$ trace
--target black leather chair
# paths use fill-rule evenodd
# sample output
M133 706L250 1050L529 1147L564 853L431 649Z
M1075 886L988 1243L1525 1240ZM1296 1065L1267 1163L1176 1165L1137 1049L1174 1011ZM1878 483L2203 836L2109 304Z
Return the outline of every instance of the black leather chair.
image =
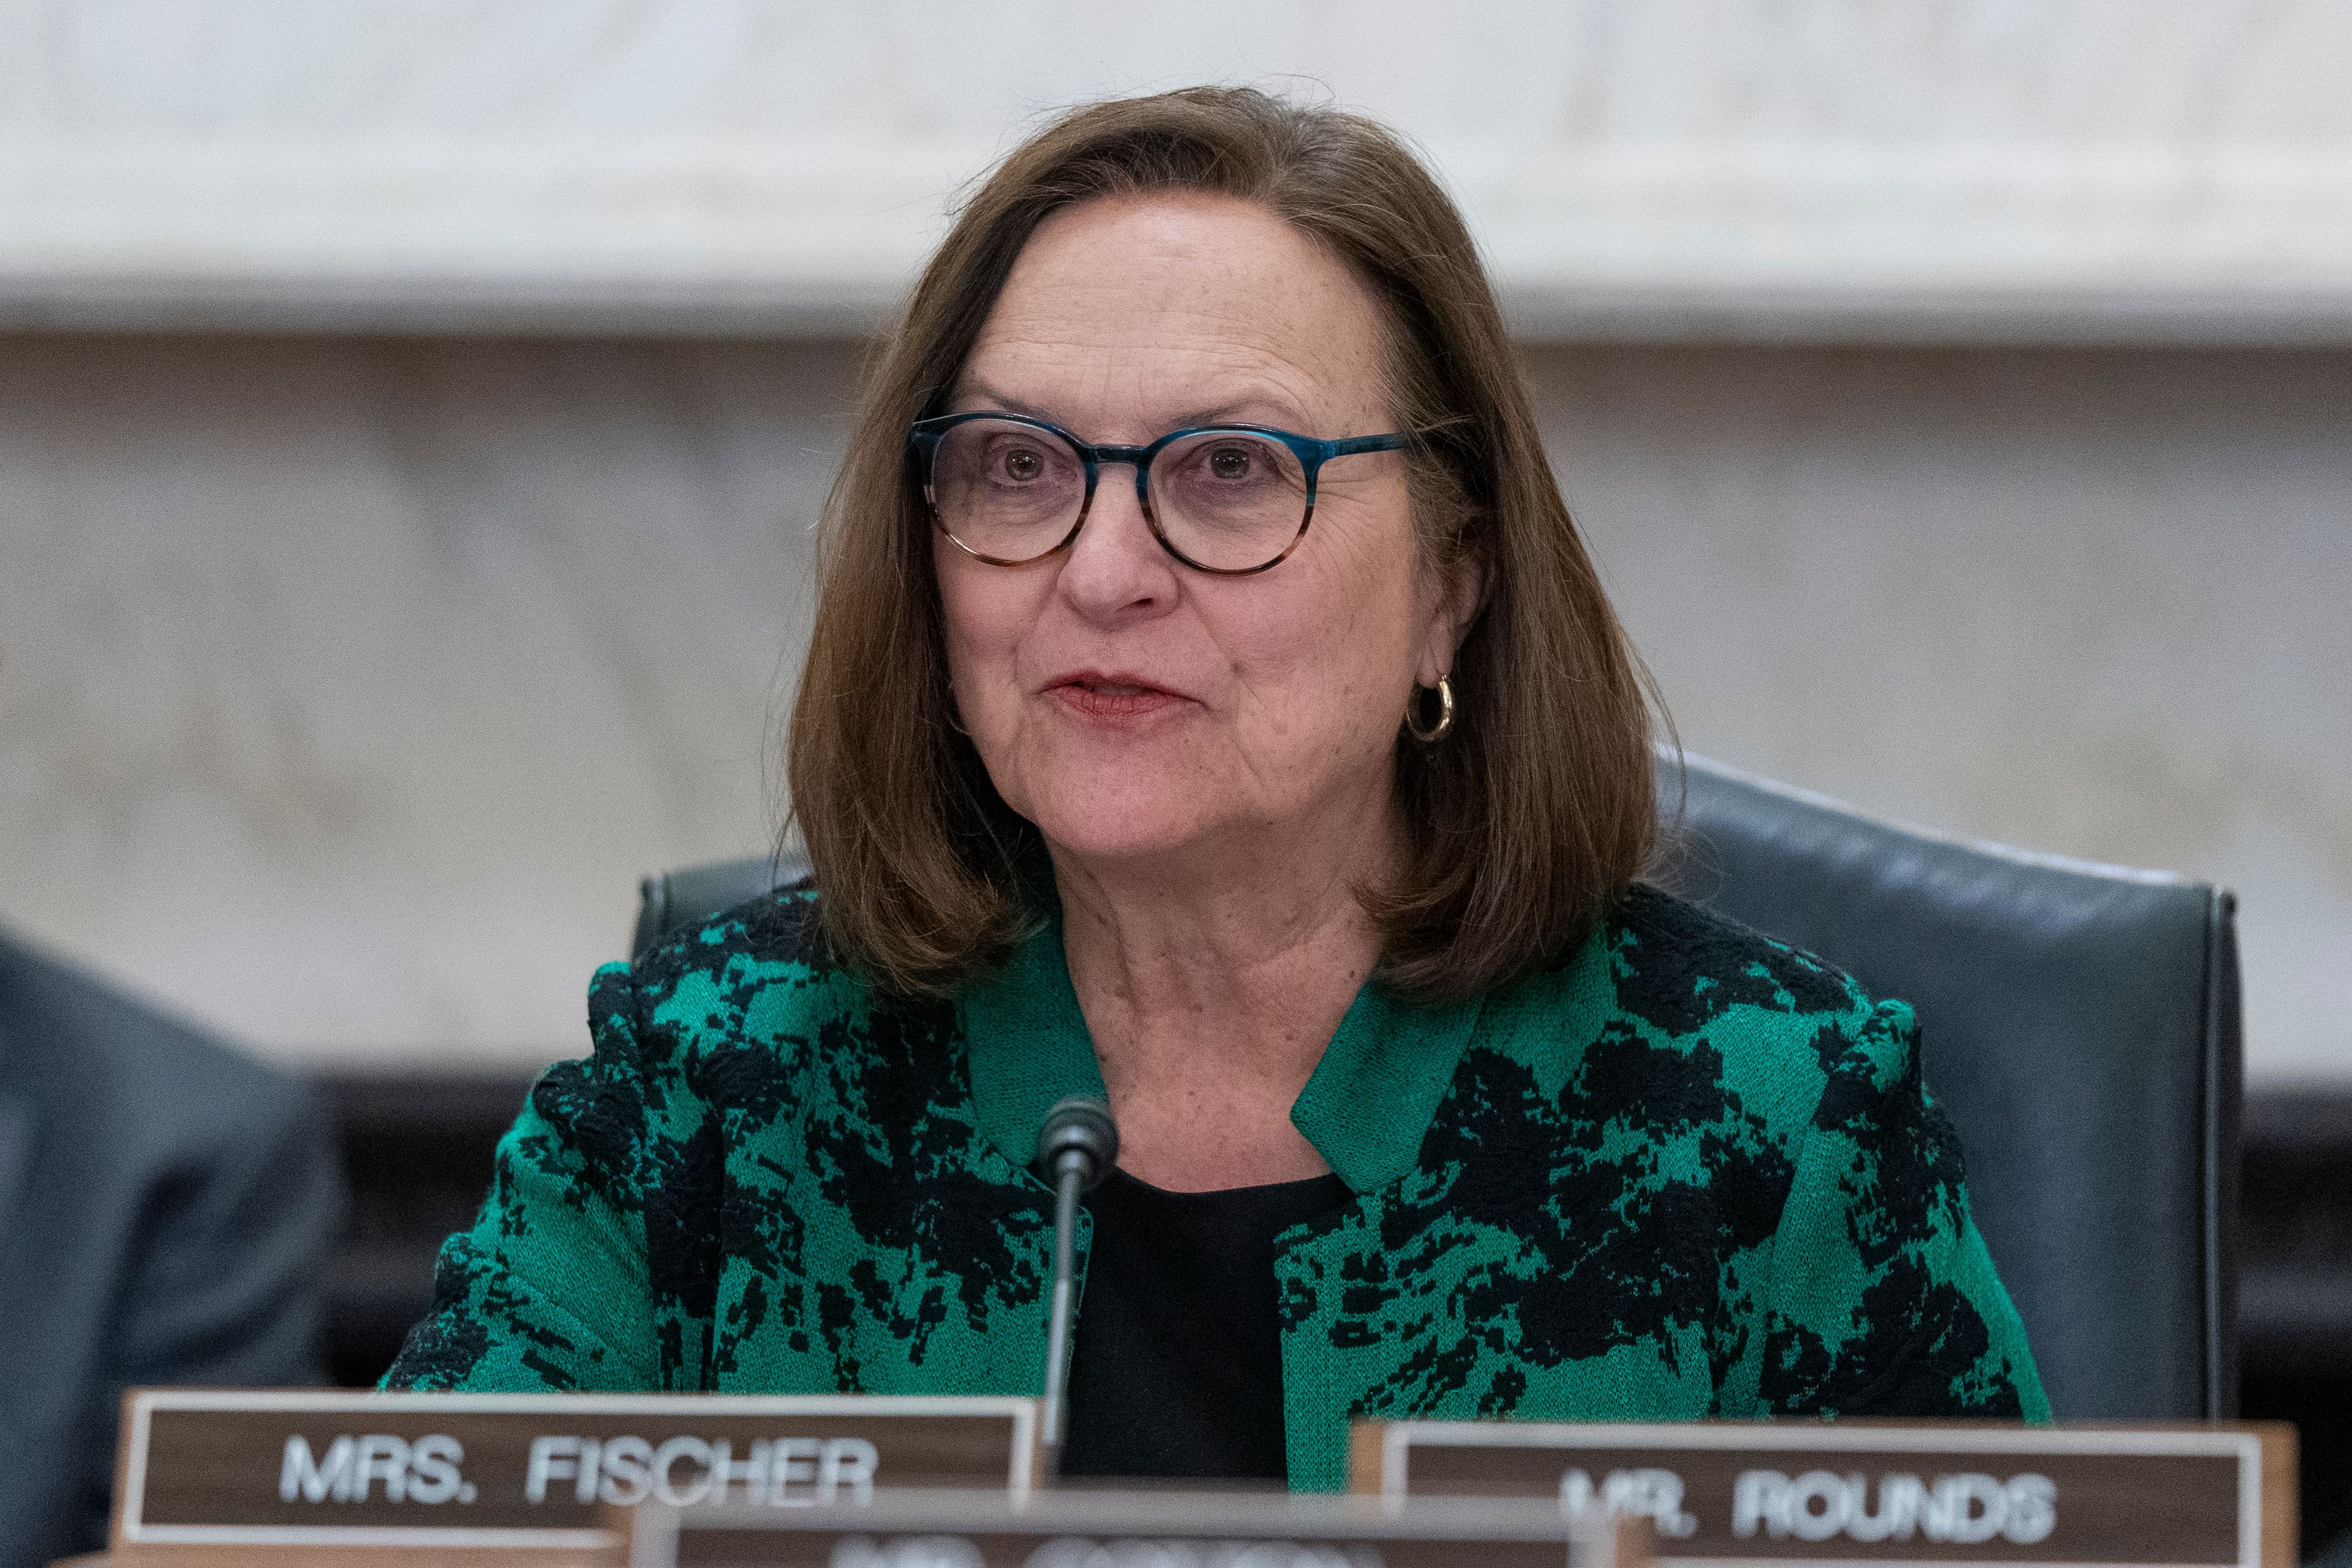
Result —
M2225 890L2166 874L2109 868L1959 842L1876 823L1833 802L1694 759L1686 767L1681 832L1660 879L1675 890L1811 952L1853 974L1871 994L1911 1002L1921 1022L1927 1081L1963 1139L1974 1213L2026 1325L2054 1412L2063 1418L2219 1418L2234 1415L2237 1394L2234 1283L2242 1058L2233 896Z
M1921 1019L1929 1085L1962 1135L1975 1215L2026 1324L2054 1411L2063 1418L2222 1418L2234 1414L2237 1392L2233 1284L2242 1050L2232 898L2227 891L2166 874L2102 867L1959 842L1874 822L1836 803L1692 758L1682 772L1662 766L1661 791L1671 830L1657 880L1677 892L1811 952L1853 974L1872 994L1910 1001ZM728 862L646 880L635 949L806 872L796 858Z

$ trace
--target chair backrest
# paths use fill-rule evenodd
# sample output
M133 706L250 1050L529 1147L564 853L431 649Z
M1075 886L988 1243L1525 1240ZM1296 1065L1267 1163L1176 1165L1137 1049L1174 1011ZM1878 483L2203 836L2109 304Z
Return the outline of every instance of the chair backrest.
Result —
M1682 807L1659 879L1675 891L1812 952L1854 975L1871 994L1909 1001L1920 1017L1929 1087L1959 1130L1975 1215L2026 1325L2054 1412L2062 1418L2201 1418L2232 1415L2237 1393L2233 1287L2241 1058L2233 900L2225 890L2163 874L2105 868L1949 840L1875 822L1832 802L1695 759L1660 777L1669 820ZM807 872L800 858L729 862L646 879L635 950Z
M806 877L810 869L805 852L792 848L774 855L711 863L642 879L640 903L631 945L632 958L637 958L673 934L699 926L712 917L758 896Z
M2213 1418L2235 1412L2234 1251L2242 1066L2234 900L2224 889L2164 874L2102 867L1964 843L1880 824L1831 801L1694 759L1687 764L1681 830L1663 879L1676 891L1811 952L1853 974L1871 994L1910 1002L1920 1021L1928 1088L1953 1121L1966 1151L1972 1210L2026 1326L2054 1413L2062 1418ZM1675 805L1673 771L1662 770L1662 796Z

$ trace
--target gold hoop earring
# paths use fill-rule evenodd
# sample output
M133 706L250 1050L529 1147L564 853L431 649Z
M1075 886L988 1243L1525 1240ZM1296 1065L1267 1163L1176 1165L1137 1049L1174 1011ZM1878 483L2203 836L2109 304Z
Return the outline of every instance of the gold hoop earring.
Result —
M1454 723L1454 700L1449 679L1442 677L1434 689L1439 700L1439 711L1436 722L1425 730L1420 725L1421 693L1428 689L1416 686L1412 697L1409 699L1405 717L1406 730L1416 741L1424 744L1433 744L1441 740L1449 732Z

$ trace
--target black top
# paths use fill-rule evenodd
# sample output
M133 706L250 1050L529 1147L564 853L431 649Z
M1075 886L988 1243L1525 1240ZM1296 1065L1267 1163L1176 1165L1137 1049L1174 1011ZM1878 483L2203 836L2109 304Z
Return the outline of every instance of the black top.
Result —
M1275 1238L1283 1231L1349 1200L1350 1191L1339 1176L1194 1194L1162 1191L1116 1169L1087 1199L1093 1226L1073 1359L1062 1473L1077 1476L1285 1479L1286 1474L1278 1294L1273 1268Z

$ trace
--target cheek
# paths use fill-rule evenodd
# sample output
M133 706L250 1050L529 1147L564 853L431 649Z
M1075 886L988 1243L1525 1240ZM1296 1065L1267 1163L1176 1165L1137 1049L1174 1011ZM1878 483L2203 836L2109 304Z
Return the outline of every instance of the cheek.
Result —
M1413 662L1409 629L1413 609L1412 580L1400 559L1338 537L1322 542L1336 547L1286 584L1286 595L1231 606L1223 640L1244 683L1260 696L1284 745L1301 753L1357 755L1383 753ZM1296 560L1280 570L1307 564Z
M1391 683L1405 675L1421 610L1414 542L1402 507L1383 507L1330 540L1328 616L1336 655L1346 658L1356 684Z
M952 553L952 546L934 546L934 561L950 675L963 703L985 702L1007 671L1022 631L1034 616L1026 602L1031 595L1023 574L989 567Z

